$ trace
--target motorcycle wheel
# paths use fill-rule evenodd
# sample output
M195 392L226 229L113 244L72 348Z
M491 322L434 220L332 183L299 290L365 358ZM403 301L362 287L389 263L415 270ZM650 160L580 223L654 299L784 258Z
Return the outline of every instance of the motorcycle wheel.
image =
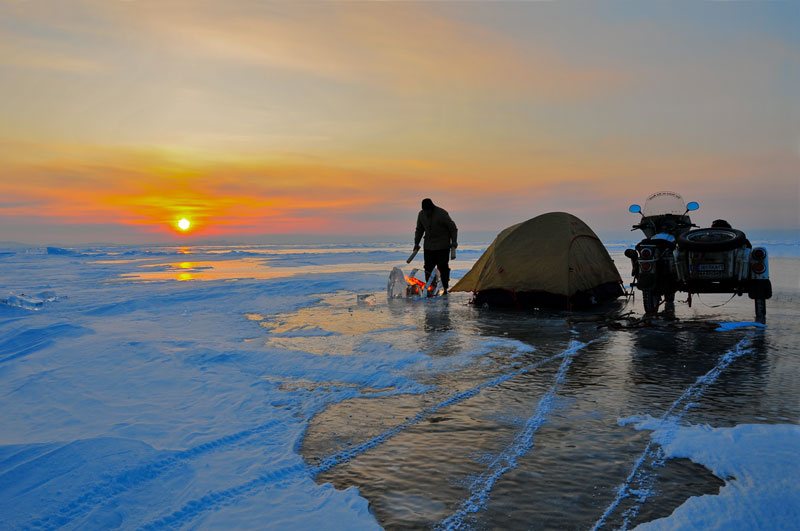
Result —
M677 240L679 247L685 250L701 252L715 252L732 250L742 246L746 241L746 237L744 233L736 229L707 228L688 231L683 233L678 236Z
M755 299L755 314L757 319L761 319L765 318L766 314L766 299Z
M646 314L653 314L657 313L658 308L660 300L660 296L655 292L651 290L643 290L642 293L642 297L645 313Z

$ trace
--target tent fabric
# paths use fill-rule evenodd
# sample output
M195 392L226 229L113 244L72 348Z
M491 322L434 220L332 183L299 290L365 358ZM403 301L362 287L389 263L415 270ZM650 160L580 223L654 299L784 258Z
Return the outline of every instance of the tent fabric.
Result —
M550 212L507 228L500 233L468 273L454 285L451 291L463 291L482 292L492 290L504 290L515 294L535 292L564 297L569 299L607 284L614 285L616 289L599 291L622 294L621 286L622 280L614 263L601 241L585 223L572 214L561 212Z

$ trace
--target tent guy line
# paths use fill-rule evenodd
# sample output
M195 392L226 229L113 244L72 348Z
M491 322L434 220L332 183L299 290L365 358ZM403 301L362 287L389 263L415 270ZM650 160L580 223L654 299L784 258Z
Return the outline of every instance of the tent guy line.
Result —
M666 421L681 404L690 398L697 399L701 398L706 389L715 382L725 369L740 357L750 353L751 349L747 348L751 343L753 333L749 333L737 343L735 347L729 350L722 356L715 366L705 374L701 376L689 387L683 393L660 418L662 422ZM645 464L648 458L654 457L656 453L653 449L654 441L651 439L635 462L625 481L617 489L617 495L600 518L596 522L591 529L594 531L604 527L607 519L624 499L634 492L630 488L640 470ZM678 421L694 405L690 402L684 405L682 409L675 414L674 420ZM628 514L629 509L626 513L621 529L627 529L631 517L635 516L637 509ZM647 478L639 478L643 482ZM638 507L638 503L633 507Z
M303 464L292 465L273 470L243 484L224 490L212 492L198 499L187 502L180 509L139 528L148 531L167 528L177 527L190 521L205 512L212 511L229 503L234 499L246 496L279 481L306 476L303 471L308 471L312 478L336 466L359 456L377 447L433 414L446 407L459 403L476 395L485 389L497 386L515 377L565 357L569 359L578 351L601 339L596 339L583 343L572 340L569 347L563 351L528 365L515 371L501 375L467 390L454 394L449 398L425 409L403 422L360 444L321 459L319 464L310 468Z

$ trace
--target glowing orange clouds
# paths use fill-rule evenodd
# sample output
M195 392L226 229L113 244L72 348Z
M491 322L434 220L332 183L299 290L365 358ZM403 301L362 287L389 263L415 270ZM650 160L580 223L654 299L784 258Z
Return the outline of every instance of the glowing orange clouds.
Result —
M36 145L32 148L40 153L40 162L34 163L17 148L16 158L0 168L0 195L4 198L2 215L44 217L58 224L123 226L168 238L181 234L203 237L237 234L356 232L362 224L357 218L376 204L387 204L398 191L381 183L386 180L361 170L342 168L341 162L311 165L285 160L280 162L259 160L228 162L193 159L183 153L179 158L164 150L153 151L97 147L57 148Z
M692 193L702 185L674 177L702 175L711 187L719 175L735 175L740 182L749 172L789 173L789 168L759 159L748 161L741 155L717 165L690 157L612 156L614 150L565 162L557 153L538 153L521 159L510 152L476 153L457 161L449 151L427 159L397 159L366 152L359 160L340 157L317 158L312 165L302 158L209 160L157 150L106 148L39 148L39 153L52 153L35 164L19 145L0 169L0 215L45 224L107 227L102 239L94 236L91 241L129 241L133 233L155 239L235 237L284 233L327 234L398 234L412 231L413 218L422 197L429 196L449 210L463 230L493 230L546 209L572 210L593 221L609 219L626 210L622 203L633 201L618 194L623 187L634 200L651 192L649 180L625 184L625 177L634 173L679 184L681 193L702 200L713 193ZM620 223L614 218L605 227Z

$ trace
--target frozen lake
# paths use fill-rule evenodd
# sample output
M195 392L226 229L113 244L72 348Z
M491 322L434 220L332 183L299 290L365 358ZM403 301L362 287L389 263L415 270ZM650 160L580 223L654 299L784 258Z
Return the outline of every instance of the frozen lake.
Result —
M409 246L277 246L42 248L0 250L0 529L71 529L268 529L557 529L630 528L650 521L657 528L708 527L787 529L800 519L797 448L800 443L800 262L795 244L775 246L770 265L775 296L768 302L766 327L753 323L753 301L719 295L696 296L692 308L677 303L677 324L617 331L574 313L492 311L470 306L467 293L428 300L387 300L385 288L390 267L404 263ZM461 277L486 246L466 245L452 264L454 278ZM631 271L621 244L608 246L625 280ZM621 312L642 312L638 299L614 307Z

